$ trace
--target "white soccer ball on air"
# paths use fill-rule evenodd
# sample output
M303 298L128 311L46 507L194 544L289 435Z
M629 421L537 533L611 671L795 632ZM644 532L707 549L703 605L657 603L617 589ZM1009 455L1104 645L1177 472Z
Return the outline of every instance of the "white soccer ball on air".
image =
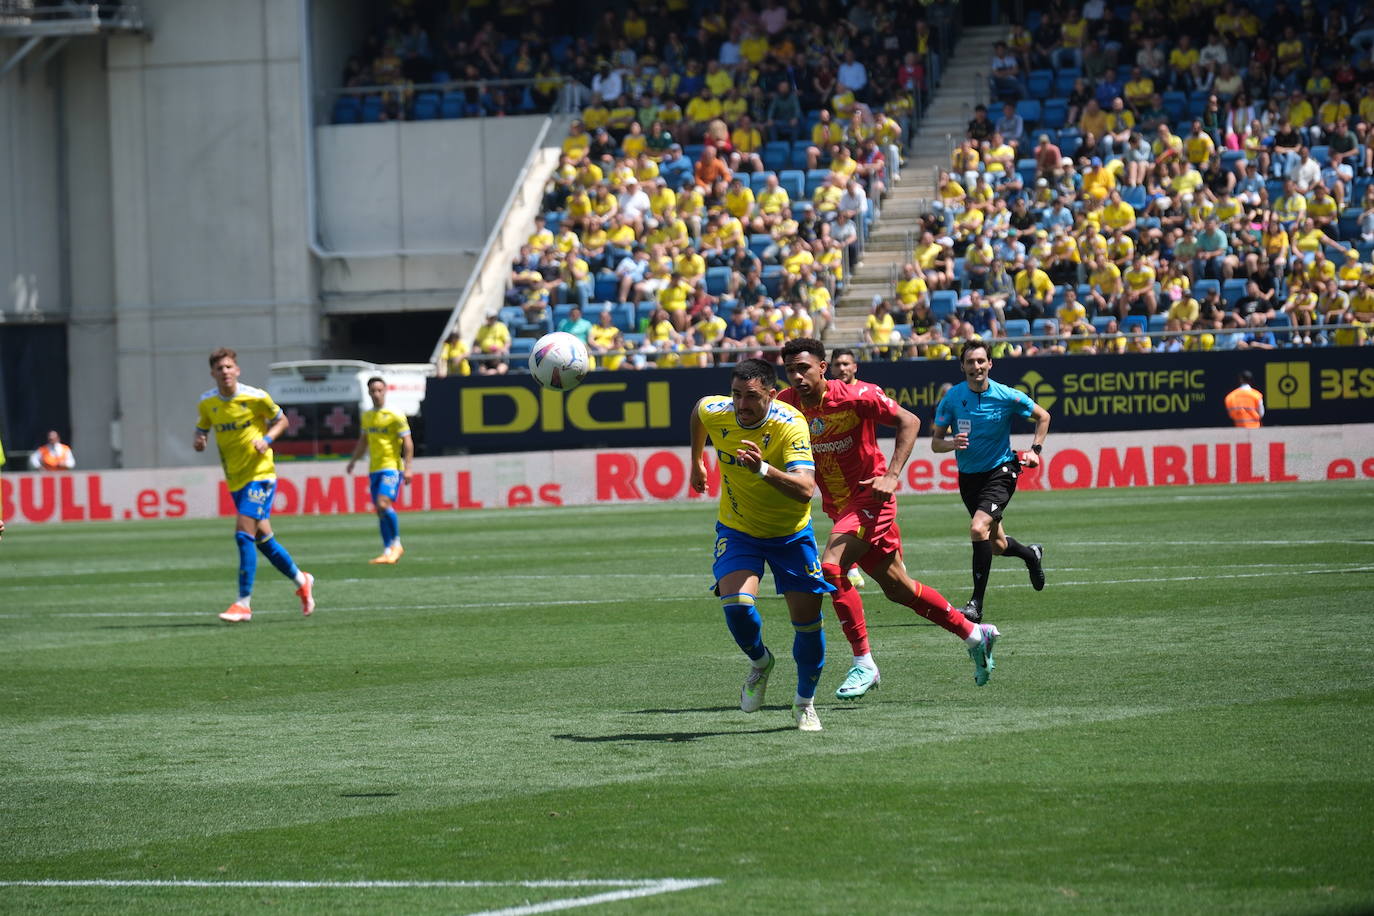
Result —
M554 332L537 339L529 357L529 371L543 387L560 391L571 390L581 383L590 369L590 355L585 344L578 338L566 332Z

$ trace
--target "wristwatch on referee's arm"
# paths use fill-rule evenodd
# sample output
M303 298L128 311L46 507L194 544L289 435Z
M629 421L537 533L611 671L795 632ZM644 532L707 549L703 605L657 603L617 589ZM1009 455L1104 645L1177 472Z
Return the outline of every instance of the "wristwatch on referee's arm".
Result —
M1041 455L1044 446L1040 443L1032 443L1031 450L1037 455Z

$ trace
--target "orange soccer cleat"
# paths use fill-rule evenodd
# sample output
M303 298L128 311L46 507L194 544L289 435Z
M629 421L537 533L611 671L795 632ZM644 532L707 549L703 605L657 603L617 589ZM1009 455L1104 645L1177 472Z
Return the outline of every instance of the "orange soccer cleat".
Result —
M228 609L218 615L219 619L228 622L246 622L251 620L252 612L250 608L242 604L236 602L230 605Z
M316 578L311 574L307 573L303 573L305 577L305 583L298 588L295 593L301 600L302 611L303 615L308 616L312 614L316 606L316 603L313 597L313 586Z

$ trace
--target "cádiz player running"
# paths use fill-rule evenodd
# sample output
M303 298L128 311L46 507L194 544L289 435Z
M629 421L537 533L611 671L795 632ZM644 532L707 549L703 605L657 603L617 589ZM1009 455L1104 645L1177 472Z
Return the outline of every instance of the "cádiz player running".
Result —
M880 683L879 671L871 656L862 599L842 571L856 563L878 583L889 600L905 606L963 640L975 665L975 683L984 686L994 665L993 647L1000 634L995 627L969 621L937 591L910 578L903 563L900 533L896 519L896 494L900 473L914 447L920 424L916 416L895 403L877 386L826 378L825 349L819 340L803 338L787 342L781 351L790 388L778 394L778 400L798 408L808 424L824 512L835 522L822 556L822 573L835 590L831 599L854 654L853 664L835 696L855 700ZM877 425L897 427L890 466L877 445Z
M197 452L205 450L209 433L214 432L226 481L237 510L235 537L239 556L238 597L219 617L227 622L243 622L251 619L251 599L256 569L255 546L277 569L296 583L303 614L307 616L315 610L312 575L298 569L287 550L274 538L269 519L276 488L275 467L271 444L288 426L287 418L266 391L239 383L240 370L234 350L220 347L210 354L209 363L216 386L200 397L193 447Z
M963 610L966 617L981 621L993 554L1013 556L1025 562L1034 590L1044 589L1043 548L1038 544L1023 545L1006 534L1002 524L1003 515L1016 487L1021 467L1037 467L1051 419L1049 413L1023 392L990 380L992 362L986 342L975 338L963 344L959 360L966 380L954 386L941 397L935 412L932 445L934 453L955 452L960 493L971 519L973 594ZM1013 416L1033 418L1036 424L1030 449L1018 455L1010 445L1010 427Z
M775 658L764 643L756 600L765 563L771 568L777 592L784 595L794 629L792 652L797 668L797 687L792 706L793 719L801 731L821 731L821 725L814 708L814 694L824 663L821 597L833 589L823 578L810 518L810 500L816 487L812 451L804 420L795 409L775 401L776 368L760 359L744 359L731 372L731 397L709 396L698 401L691 418L691 485L698 494L706 491L708 476L704 452L708 439L715 450L721 477L713 572L729 630L752 664L741 692L741 710L755 713L762 705Z
M368 379L367 387L373 406L371 410L365 411L360 419L361 434L345 471L350 474L365 451L370 453L370 495L378 516L383 552L369 562L373 564L395 564L404 552L399 536L399 521L394 505L401 483L410 484L414 445L406 417L384 407L387 389L386 381L378 376Z

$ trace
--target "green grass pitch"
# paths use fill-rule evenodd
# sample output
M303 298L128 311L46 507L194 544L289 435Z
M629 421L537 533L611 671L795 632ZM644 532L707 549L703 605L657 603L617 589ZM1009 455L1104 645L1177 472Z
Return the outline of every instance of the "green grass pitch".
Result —
M318 614L303 620L289 584L262 561L252 623L231 627L214 619L232 597L235 555L227 521L13 528L0 545L0 912L539 913L586 901L601 913L1345 913L1374 910L1374 483L1021 493L1007 517L1014 536L1046 544L1049 587L1034 593L1019 562L996 559L986 616L1004 631L991 684L976 689L968 656L956 639L864 590L883 688L854 704L832 699L850 655L827 604L828 662L817 699L824 732L800 734L789 723L791 632L779 600L762 601L766 640L781 656L765 710L748 716L736 708L745 665L708 590L713 506L695 505L403 515L407 555L396 568L367 566L379 547L372 517L278 518L278 537L317 578ZM904 499L901 513L909 569L961 606L968 589L967 519L955 495Z

